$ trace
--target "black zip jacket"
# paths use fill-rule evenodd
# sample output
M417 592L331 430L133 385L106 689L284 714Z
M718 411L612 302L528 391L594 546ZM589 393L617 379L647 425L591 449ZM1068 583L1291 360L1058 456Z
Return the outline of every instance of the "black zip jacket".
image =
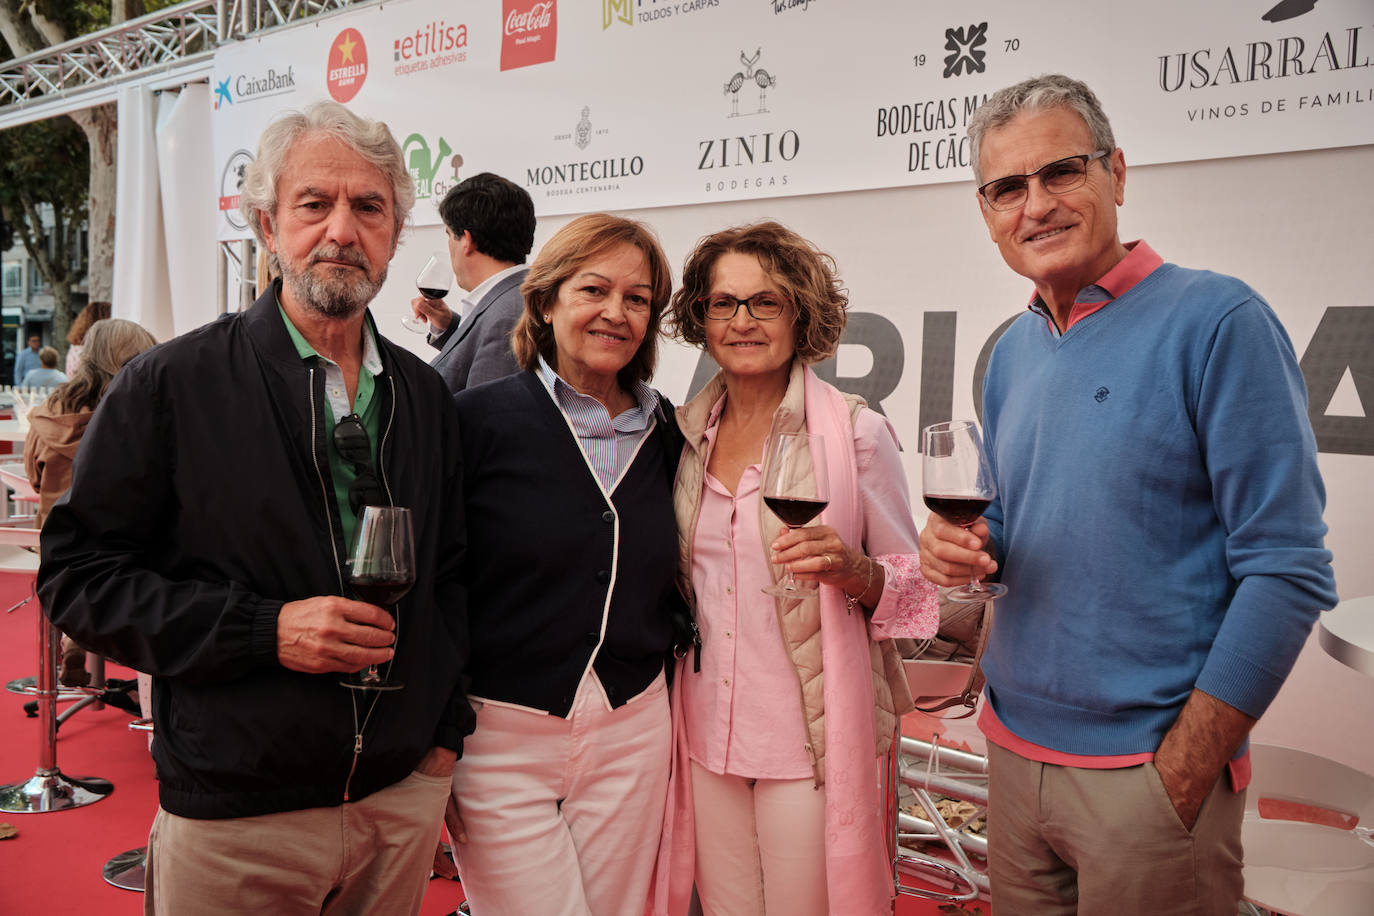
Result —
M224 317L133 359L116 377L90 423L75 461L72 488L54 507L43 529L38 589L47 616L83 645L154 676L155 759L162 807L182 817L225 818L335 805L363 797L405 778L434 744L457 750L476 722L461 683L469 649L464 593L459 580L464 544L457 413L439 375L417 358L377 335L384 373L376 379L381 411L378 471L392 504L413 508L418 581L399 606L397 652L390 672L405 688L391 693L357 693L339 685L340 675L288 671L276 659L276 621L283 602L345 592L347 556L328 463L324 373L301 360L281 320L275 286L245 313Z

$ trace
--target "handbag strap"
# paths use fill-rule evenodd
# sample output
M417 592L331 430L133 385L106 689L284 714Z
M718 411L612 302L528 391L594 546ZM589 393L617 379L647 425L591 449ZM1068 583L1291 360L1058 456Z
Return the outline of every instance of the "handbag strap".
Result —
M979 696L985 683L985 677L981 668L981 660L992 629L994 601L990 599L984 602L982 622L970 666L969 676L961 693L930 707L917 706L916 709L924 713L934 713L957 706L965 706L965 711L958 715L947 716L944 718L959 719L971 716L976 709Z

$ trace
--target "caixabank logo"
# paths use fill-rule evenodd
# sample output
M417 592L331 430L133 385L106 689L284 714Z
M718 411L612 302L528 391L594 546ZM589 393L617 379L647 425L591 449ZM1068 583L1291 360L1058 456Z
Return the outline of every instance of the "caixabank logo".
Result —
M503 0L503 29L500 67L502 71L554 61L556 55L557 29L557 0Z
M296 88L296 78L293 65L288 65L283 69L267 67L255 71L228 75L221 80L214 80L213 109L217 110L237 103L241 104L293 93Z
M331 42L327 64L327 87L332 98L341 103L346 103L353 99L362 88L368 74L368 59L366 45L362 35L356 28L346 28Z
M723 84L723 95L729 99L727 123L743 126L745 122L729 120L756 116L757 121L748 123L749 130L736 130L727 135L702 139L697 144L697 171L708 173L705 188L708 193L776 189L786 186L790 180L786 167L800 155L801 143L797 129L774 125L767 94L779 85L778 77L759 65L764 53L760 46L751 53L740 50L737 61L743 67L727 77Z

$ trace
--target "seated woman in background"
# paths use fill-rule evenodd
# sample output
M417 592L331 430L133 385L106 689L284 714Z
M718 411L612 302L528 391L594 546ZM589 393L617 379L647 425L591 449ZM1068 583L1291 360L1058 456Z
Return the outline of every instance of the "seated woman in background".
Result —
M893 881L881 827L876 761L890 746L898 716L914 708L898 656L887 637L932 637L938 626L938 592L918 571L918 537L894 431L882 416L818 378L808 366L834 354L845 326L847 301L829 257L777 222L765 222L718 232L702 240L688 259L670 311L669 324L686 342L704 347L722 370L677 415L687 443L674 490L681 549L679 578L690 583L689 598L702 639L700 665L680 663L674 684L674 779L655 896L655 913L684 914L693 876L706 916L890 915ZM823 436L830 499L817 524L787 530L760 499L767 440L778 432L806 432ZM799 580L819 583L818 598L773 598L761 590L777 581L786 566Z
M69 381L59 387L43 402L33 407L27 414L29 427L24 450L25 467L30 482L40 497L34 526L40 528L53 504L70 487L73 461L89 420L113 378L126 362L157 343L152 335L136 323L120 319L107 319L94 322L86 335L86 355ZM59 682L65 686L86 686L91 678L85 667L85 650L63 636Z
M40 367L27 371L21 383L23 388L50 388L61 384L67 381L68 376L56 368L59 355L56 349L51 347L43 347L39 352Z
M670 483L682 445L670 410L646 383L655 368L659 322L672 288L668 263L652 233L638 222L594 213L569 222L543 246L522 287L526 307L511 336L522 372L467 389L455 396L461 423L464 506L468 545L464 561L471 637L469 697L478 719L453 772L453 795L462 823L447 818L462 882L473 912L485 916L565 915L642 916L659 841L668 779L670 724L664 663L671 641L677 542Z
M65 373L69 378L73 376L81 358L85 336L94 322L111 318L111 303L104 301L92 301L85 306L72 322L67 334L68 348L65 365Z

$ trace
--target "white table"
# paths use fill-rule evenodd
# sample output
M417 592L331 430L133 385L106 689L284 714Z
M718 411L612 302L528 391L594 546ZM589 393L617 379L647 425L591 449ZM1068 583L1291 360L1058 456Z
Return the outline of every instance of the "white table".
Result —
M1374 676L1374 595L1341 601L1335 608L1320 615L1319 620L1319 644L1331 656L1342 663L1369 676Z
M27 426L22 424L17 418L0 419L0 441L23 443L27 435Z

